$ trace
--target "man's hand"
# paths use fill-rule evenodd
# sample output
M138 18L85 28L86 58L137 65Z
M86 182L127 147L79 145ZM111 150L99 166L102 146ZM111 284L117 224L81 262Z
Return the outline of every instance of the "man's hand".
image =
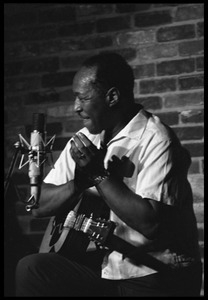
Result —
M105 153L103 150L99 150L84 134L80 132L74 136L71 142L71 147L70 152L72 157L76 163L77 164L77 168L82 172L82 175L85 174L87 180L90 182L96 177L103 174L105 169L104 166L104 161Z
M82 168L78 167L80 166L76 164L75 173L74 181L75 185L75 188L80 192L82 192L91 187L94 186L94 182L88 178L88 177L85 172L83 172Z

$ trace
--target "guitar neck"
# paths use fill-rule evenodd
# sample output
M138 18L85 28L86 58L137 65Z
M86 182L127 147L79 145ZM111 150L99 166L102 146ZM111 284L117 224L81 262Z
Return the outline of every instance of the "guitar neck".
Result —
M124 255L124 258L127 257L135 264L138 265L145 265L153 269L161 272L170 271L170 267L152 256L146 252L145 247L136 247L117 236L113 234L114 235L109 235L105 242L105 244L109 249L113 251L114 250Z

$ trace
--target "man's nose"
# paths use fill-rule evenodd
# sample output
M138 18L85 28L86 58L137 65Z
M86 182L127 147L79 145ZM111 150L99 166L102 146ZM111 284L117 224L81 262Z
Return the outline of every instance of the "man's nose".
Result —
M79 98L77 96L74 103L74 108L75 112L78 112L82 110L82 109Z

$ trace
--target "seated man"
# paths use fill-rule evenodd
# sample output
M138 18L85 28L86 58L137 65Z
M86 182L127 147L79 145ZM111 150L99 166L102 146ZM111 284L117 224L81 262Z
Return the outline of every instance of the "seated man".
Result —
M79 259L52 249L49 253L40 253L27 256L19 261L16 272L16 296L152 296L199 296L200 292L202 271L198 243L196 222L193 209L193 196L187 177L190 159L185 150L172 130L160 121L158 117L145 110L142 106L135 103L133 94L134 82L133 70L120 55L113 53L105 53L91 57L85 61L75 76L73 82L73 90L75 97L75 111L83 120L84 127L69 141L55 164L55 168L51 170L44 180L39 201L39 207L32 210L34 217L58 216L79 209L86 194L92 206L96 196L103 206L108 208L109 218L115 225L107 246L94 252L88 251ZM98 253L102 255L97 260L89 259ZM127 248L120 246L119 241L123 241ZM79 252L79 247L74 246L74 253ZM116 242L110 246L113 235ZM135 249L134 255L127 250Z

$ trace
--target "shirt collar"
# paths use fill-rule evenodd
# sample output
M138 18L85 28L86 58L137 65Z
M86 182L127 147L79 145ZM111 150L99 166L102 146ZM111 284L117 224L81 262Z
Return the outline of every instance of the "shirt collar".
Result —
M137 140L141 139L143 132L145 131L148 120L148 113L142 108L118 134L112 139L107 143L107 145L111 144L114 141L127 137L133 139L137 139ZM104 135L104 132L102 132L101 135L101 142Z
M107 143L107 147L108 146L115 141L125 138L135 139L137 140L141 139L143 132L144 134L149 117L149 113L142 108L139 111L129 122L116 136ZM104 138L105 131L103 130L100 134L94 135L90 134L86 127L82 129L83 133L87 134L90 138L92 142L96 144L98 148L102 147L102 143L104 139ZM104 144L103 147L105 147Z

